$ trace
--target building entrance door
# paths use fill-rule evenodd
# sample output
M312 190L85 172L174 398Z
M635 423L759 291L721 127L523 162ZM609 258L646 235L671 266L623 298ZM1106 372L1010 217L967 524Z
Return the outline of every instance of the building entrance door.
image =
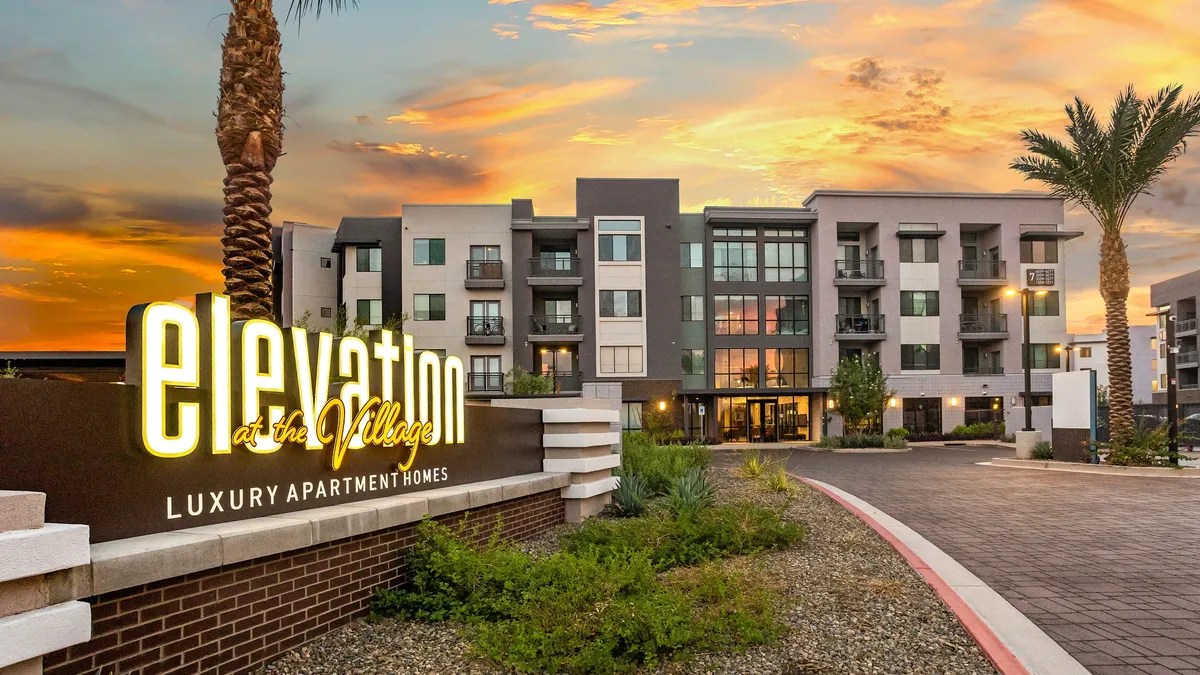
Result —
M748 404L749 410L749 438L751 442L777 442L778 438L777 427L777 404L775 400L749 400Z

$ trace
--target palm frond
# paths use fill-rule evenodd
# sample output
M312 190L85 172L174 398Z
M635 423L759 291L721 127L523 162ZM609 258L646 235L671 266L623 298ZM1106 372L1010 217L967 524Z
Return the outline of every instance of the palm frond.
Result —
M336 14L347 8L358 9L358 0L291 0L289 8L285 21L290 21L294 15L298 27L304 17L313 14L318 21L323 11L328 11Z

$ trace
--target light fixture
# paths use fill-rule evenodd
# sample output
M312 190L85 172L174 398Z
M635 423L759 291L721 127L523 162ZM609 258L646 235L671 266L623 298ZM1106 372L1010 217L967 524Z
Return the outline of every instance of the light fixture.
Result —
M1017 294L1017 290L1016 290L1012 288L1007 288L1004 290L1004 294L1009 297L1014 296Z
M897 401L896 397L890 397L888 403L889 407L893 408L897 407Z
M560 348L560 353L568 353L568 349L565 347Z
M958 405L958 401L957 397L951 397L949 403L950 407L955 407Z
M829 398L827 404L828 409L832 410L836 408L836 400L832 398Z
M658 403L658 407L659 411L665 411L667 407L667 405L665 401L661 401Z
M544 354L548 353L548 349L546 348L541 348L540 351L540 353Z
M1048 291L1046 290L1037 290L1039 291L1035 291L1034 295L1037 296L1042 296L1047 295Z
M1062 353L1064 348L1060 345L1056 345L1054 349L1055 353Z

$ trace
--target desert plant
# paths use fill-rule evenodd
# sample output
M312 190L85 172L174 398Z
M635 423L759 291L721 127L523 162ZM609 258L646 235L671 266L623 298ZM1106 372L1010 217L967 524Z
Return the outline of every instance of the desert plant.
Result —
M1200 94L1182 99L1182 85L1169 85L1147 99L1139 98L1131 84L1114 100L1108 124L1102 124L1091 106L1078 97L1065 109L1069 122L1065 130L1071 145L1029 128L1021 131L1029 154L1014 159L1010 166L1030 180L1037 180L1050 187L1053 194L1085 208L1099 223L1101 230L1098 288L1105 303L1109 379L1110 427L1113 438L1124 438L1127 443L1134 427L1131 357L1129 341L1127 303L1130 287L1129 264L1121 227L1136 199L1149 191L1166 172L1166 167L1186 151L1186 140L1200 129Z
M897 427L888 430L885 435L889 438L894 438L907 439L910 434L908 430L902 427Z
M1031 452L1031 458L1035 460L1049 460L1053 459L1053 454L1052 445L1046 441L1040 441L1034 445Z
M606 513L613 516L624 518L640 516L644 514L652 496L647 481L640 474L635 473L621 476L617 488L611 492L612 501L605 508Z
M618 473L622 475L637 473L645 478L652 495L665 495L680 476L692 469L698 468L703 469L708 467L712 459L712 452L707 446L691 444L687 445L662 445L654 442L647 434L640 432L628 432L623 435L622 450L622 463Z
M0 379L16 379L20 378L20 371L10 363L12 361L6 361L4 369L0 369Z
M715 499L715 488L708 482L706 473L703 468L696 467L689 469L675 480L667 494L665 504L670 511L678 515L684 515L693 514L711 505Z
M744 451L741 454L739 473L742 477L749 478L756 478L762 475L767 464L758 450L753 449Z
M893 436L889 435L884 437L883 447L886 449L903 449L908 447L908 443L905 437L901 436Z
M770 490L789 494L795 489L795 485L785 467L781 466L776 466L763 476L764 485Z

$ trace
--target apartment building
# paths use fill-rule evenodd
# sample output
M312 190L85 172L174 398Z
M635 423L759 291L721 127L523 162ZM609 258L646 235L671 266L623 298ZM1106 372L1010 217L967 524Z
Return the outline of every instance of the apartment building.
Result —
M1049 404L1050 374L1062 368L1066 334L1064 244L1081 233L1063 230L1063 201L1043 195L816 191L798 208L707 207L702 213L679 213L679 180L579 178L574 215L538 215L530 198L499 205L405 205L402 218L346 218L332 239L338 274L332 284L295 282L307 273L295 268L323 258L315 234L298 250L296 228L278 238L286 292L305 295L279 303L284 312L332 299L353 317L366 311L373 326L402 311L420 348L456 355L469 365L472 396L502 395L505 374L515 363L553 380L556 392L579 391L585 381L622 383L624 425L637 429L646 409L669 410L690 436L732 441L812 440L841 430L826 395L830 376L840 357L878 357L897 394L884 412L885 427L904 426L916 433L941 433L963 423L1007 419L1022 402L1022 297L1029 299L1035 405Z
M1178 403L1200 403L1200 358L1198 358L1197 301L1200 296L1200 269L1150 285L1150 301L1158 313L1156 318L1157 346L1158 357L1153 377L1157 383L1153 396L1153 402L1165 404L1167 399L1168 376L1166 367L1168 344L1166 333L1169 316L1175 316L1174 335L1178 349L1175 360Z
M1153 402L1153 393L1159 390L1159 383L1158 328L1153 325L1128 326L1134 404L1148 404ZM1089 370L1096 371L1097 387L1109 387L1107 331L1101 333L1071 335L1068 340L1069 352L1064 352L1066 370L1070 371ZM1165 378L1165 358L1161 370Z

